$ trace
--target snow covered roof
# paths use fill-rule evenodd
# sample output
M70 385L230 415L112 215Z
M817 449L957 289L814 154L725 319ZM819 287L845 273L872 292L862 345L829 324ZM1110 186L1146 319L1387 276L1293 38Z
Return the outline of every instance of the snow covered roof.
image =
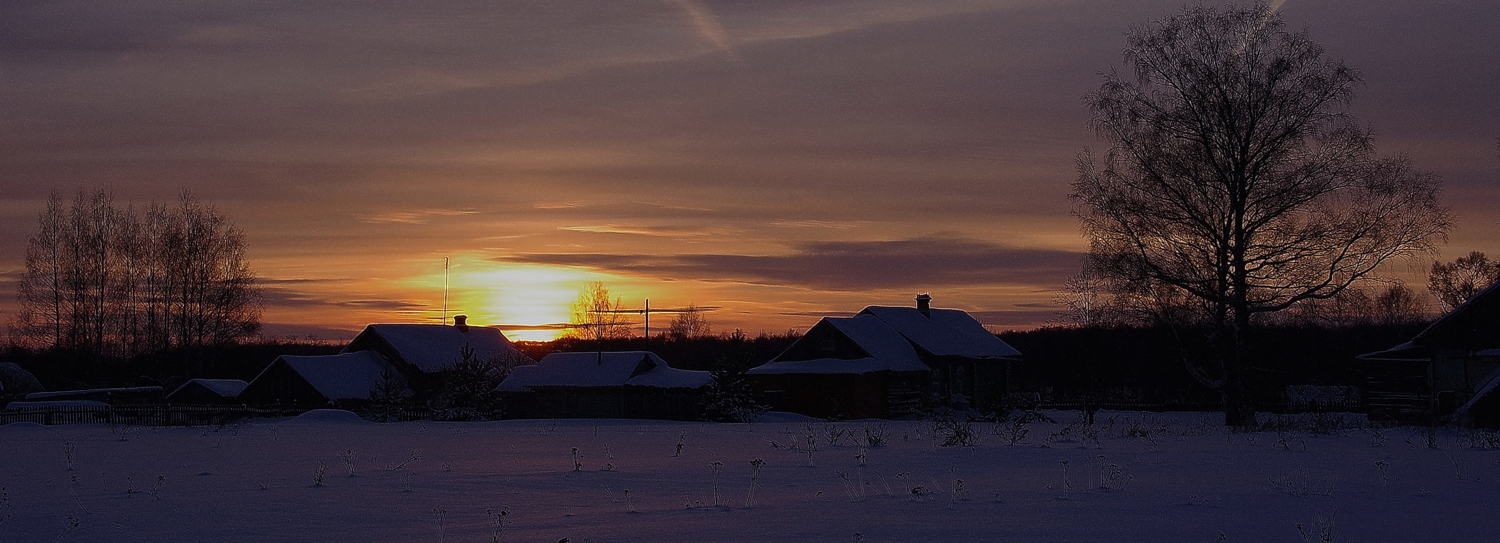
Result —
M1455 412L1460 415L1466 415L1475 404L1483 399L1487 395L1493 392L1500 384L1500 368L1490 374L1480 383L1475 392L1468 401Z
M880 371L930 371L907 340L896 330L874 315L861 314L850 318L834 317L824 317L814 329L824 325L830 326L859 346L869 356L849 359L823 358L804 360L784 360L780 357L767 364L748 370L750 374L818 373L856 374Z
M1019 357L1021 353L988 331L965 311L948 309L930 309L930 317L911 307L868 306L859 313L863 315L874 315L914 344L932 354L940 356L958 356L978 358L996 358Z
M366 349L365 342L371 336L377 336L393 349L400 359L416 367L423 372L436 372L445 370L459 360L461 349L466 345L474 350L474 356L480 360L498 357L524 357L504 335L499 329L479 326L469 326L461 328L457 326L433 324L369 324L343 351L352 352Z
M519 366L496 388L500 391L525 391L533 387L617 387L626 385L668 388L695 388L709 384L712 379L709 372L684 370L669 367L664 361L653 353L642 351L624 351L620 352L570 352L549 354L536 364Z
M25 396L25 400L48 400L58 398L70 398L82 396L107 395L125 394L123 395L161 393L162 387L157 386L140 387L107 388L76 390L41 392L30 393Z
M194 385L200 386L216 394L225 398L233 398L239 395L248 385L246 381L235 379L191 379L172 392L169 396L175 395Z
M330 400L345 399L365 399L381 379L384 373L393 369L385 359L373 351L358 351L358 352L321 356L301 356L283 355L274 362L284 362L300 375L321 394Z
M1429 361L1432 355L1430 349L1418 346L1409 341L1386 350L1358 355L1355 359L1366 360L1399 361L1404 362Z
M1487 356L1476 353L1500 347L1500 302L1500 281L1482 290L1439 318L1407 342L1387 350L1359 355L1358 360L1386 360L1425 361L1430 360L1436 350L1453 350L1470 351L1475 356Z

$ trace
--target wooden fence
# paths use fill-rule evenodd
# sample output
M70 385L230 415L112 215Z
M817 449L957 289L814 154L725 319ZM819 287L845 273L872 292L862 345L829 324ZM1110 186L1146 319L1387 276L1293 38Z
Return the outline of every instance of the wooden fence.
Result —
M221 425L252 417L278 417L295 415L306 410L230 406L139 405L122 405L118 406L53 406L0 410L0 425L18 422L29 422L46 425L75 424L99 424L149 426L188 426Z

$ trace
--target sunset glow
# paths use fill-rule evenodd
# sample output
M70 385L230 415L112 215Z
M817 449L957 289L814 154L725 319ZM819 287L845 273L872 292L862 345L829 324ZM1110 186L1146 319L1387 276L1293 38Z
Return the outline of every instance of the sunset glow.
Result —
M1099 72L1120 68L1126 29L1180 10L1181 0L1080 1L968 0L753 3L708 0L435 4L429 9L338 2L266 8L255 3L117 3L86 0L80 3L10 2L0 8L0 322L11 320L26 244L49 192L107 187L122 204L172 200L183 187L219 207L245 234L250 262L265 291L264 333L346 339L373 322L437 322L443 318L443 257L450 258L448 315L467 314L473 324L504 326L512 339L552 339L584 283L601 280L627 306L719 306L709 317L715 330L785 331L874 304L905 305L919 292L932 292L935 306L967 310L993 329L1036 327L1058 316L1057 295L1087 249L1068 197L1081 150L1101 151L1080 96L1100 86ZM1416 168L1438 174L1458 221L1440 259L1477 250L1500 254L1500 162L1496 156L1500 51L1492 45L1500 4L1474 0L1457 2L1302 0L1272 2L1280 15L1363 76L1349 111L1373 129L1381 153L1408 155ZM1420 287L1430 259L1395 265L1384 275Z

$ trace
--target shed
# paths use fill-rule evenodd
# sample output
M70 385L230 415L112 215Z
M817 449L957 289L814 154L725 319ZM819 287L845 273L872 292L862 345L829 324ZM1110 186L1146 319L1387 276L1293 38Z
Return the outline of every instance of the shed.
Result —
M686 420L696 418L700 409L702 389L713 381L709 372L674 369L654 353L642 351L618 352L573 352L549 354L536 364L517 366L497 388L505 402L507 417L532 418L640 418Z
M236 403L239 395L248 385L246 381L235 379L192 379L180 386L164 398L164 403L180 405L218 405Z
M392 365L372 350L323 356L295 356L287 355L279 357L246 386L239 396L240 402L256 405L276 405L292 407L316 407L357 405L367 401L371 390L384 379L396 375Z
M1500 367L1500 282L1485 289L1438 319L1410 340L1386 350L1358 356L1366 377L1368 412L1372 419L1414 422L1430 422L1452 415L1475 398L1477 393Z

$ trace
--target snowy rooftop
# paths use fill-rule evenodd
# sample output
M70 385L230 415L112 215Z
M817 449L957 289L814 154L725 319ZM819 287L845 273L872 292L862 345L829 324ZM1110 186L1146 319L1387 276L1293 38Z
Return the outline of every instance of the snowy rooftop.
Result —
M424 372L435 372L445 370L459 360L461 349L466 345L474 350L474 356L480 360L498 357L523 357L499 329L479 326L468 326L466 331L456 326L433 324L371 324L344 350L347 352L369 334L377 335L399 353L400 357Z
M532 387L615 387L627 385L666 388L694 388L707 385L712 381L709 372L684 370L670 367L660 358L653 353L642 351L618 352L571 352L550 354L534 365L518 366L496 389L502 391L525 391Z
M859 314L875 316L919 347L934 355L991 358L1019 357L1021 353L988 331L966 312L960 310L942 309L930 309L930 318L915 308L904 307L869 306Z
M285 355L276 359L289 365L322 395L330 399L365 399L385 373L393 369L385 359L371 350L324 356L297 356Z
M900 334L875 316L862 314L851 318L825 317L819 324L827 323L861 347L870 357L855 359L822 358L818 359L789 361L777 360L749 370L750 374L810 373L821 374L857 374L881 371L930 371L929 367L922 362L913 348Z
M162 387L156 386L141 387L108 388L77 390L38 392L31 393L24 396L28 400L44 400L56 398L65 398L79 396L101 394L109 395L118 394L146 394L162 392Z
M192 379L182 385L172 392L169 396L175 395L193 385L201 386L216 394L225 398L233 398L238 396L248 385L246 381L235 379Z

